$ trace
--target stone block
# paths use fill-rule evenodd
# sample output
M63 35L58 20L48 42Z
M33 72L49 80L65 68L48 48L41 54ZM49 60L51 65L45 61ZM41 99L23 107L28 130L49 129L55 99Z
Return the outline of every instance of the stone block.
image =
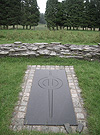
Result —
M20 119L24 119L25 115L25 113L23 112L18 112L17 117Z
M19 109L20 112L25 112L26 108L26 106L20 106Z
M58 45L62 43L60 42L51 42L50 44Z
M23 43L19 41L20 42L14 42L15 45L18 45Z
M60 131L59 127L55 126L50 126L49 129L49 131L56 133L59 133Z
M83 113L77 113L77 119L84 119L85 118Z

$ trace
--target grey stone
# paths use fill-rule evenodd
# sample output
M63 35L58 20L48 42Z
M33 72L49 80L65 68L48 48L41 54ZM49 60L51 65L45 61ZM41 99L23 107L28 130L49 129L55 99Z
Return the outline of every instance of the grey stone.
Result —
M78 120L78 123L80 123L84 125L85 128L87 125L86 120Z
M60 47L58 46L53 46L52 50L53 49L55 51L60 52Z
M21 52L27 51L27 49L25 48L15 48L14 50L18 52L22 51Z
M82 108L75 108L75 112L77 113L81 113L83 111Z
M29 46L27 48L28 50L32 50L33 47Z
M12 47L14 45L10 44L3 44L4 47Z
M61 42L51 42L51 44L57 45L61 44Z
M77 51L82 51L83 50L83 46L81 45L82 46L78 45L72 45L68 48L70 48L70 50Z
M97 56L100 56L100 53L96 53Z
M28 43L22 43L23 46L27 46Z
M81 133L84 127L85 126L81 123L79 123L77 129L76 127L76 132L77 132Z
M37 52L41 55L50 55L50 51L46 49L44 50L38 50Z
M81 106L79 99L80 98L72 98L74 107L78 108L82 107ZM70 87L71 87L71 86L70 85ZM73 85L73 87L74 87L74 86ZM78 116L79 116L79 115L78 114Z
M67 49L66 46L62 45L58 45L58 47L61 49L59 50Z
M58 133L60 131L59 128L60 127L54 126L50 126L49 129L49 131L56 133Z
M8 51L10 52L15 52L15 50L13 48Z
M26 108L25 106L20 106L19 109L20 112L25 112Z
M34 51L28 51L27 54L30 55L36 55L36 52Z
M38 50L38 46L35 46L31 49L34 51Z
M84 119L85 118L83 113L77 113L77 119Z
M22 53L18 56L28 56L28 54L26 53Z
M19 119L23 119L25 115L25 113L23 112L18 112L17 116Z
M0 55L6 55L10 53L7 51L2 51L1 50Z
M48 43L34 43L34 45L40 45L38 46L43 45L48 45Z
M63 44L67 47L71 46L71 44Z
M88 53L83 56L86 57L92 58L92 55L89 53Z
M66 51L61 51L61 54L64 55L70 55L72 54L68 51L70 50L64 50Z
M3 46L1 47L0 48L2 50L10 50L11 48L12 47Z
M50 54L50 56L56 56L57 55L56 52L52 51Z
M100 43L98 43L99 48L100 47Z
M41 49L47 47L44 45L40 45L39 48Z
M15 45L19 45L23 43L19 41L20 42L14 42Z
M72 131L71 127L69 123L65 123L67 124L64 124L65 129L68 134L72 133Z

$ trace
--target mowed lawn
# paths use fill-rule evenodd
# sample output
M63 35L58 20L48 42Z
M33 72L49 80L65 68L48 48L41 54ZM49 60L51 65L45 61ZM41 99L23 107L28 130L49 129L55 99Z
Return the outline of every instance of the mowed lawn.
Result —
M25 43L46 42L48 43L53 42L61 42L63 44L76 44L80 45L84 44L89 45L97 45L100 41L100 32L98 31L79 31L73 30L75 31L65 30L67 29L63 30L50 31L43 25L44 26L39 26L35 29L37 30L10 30L12 29L8 30L0 30L0 44L10 43L14 43L16 41L20 41Z
M43 57L31 58L26 58L20 57L18 58L7 57L3 58L0 58L0 135L66 135L62 133L53 134L55 133L46 133L30 131L31 132L25 131L15 132L9 129L9 126L10 124L13 111L13 110L18 99L19 92L21 91L21 86L23 78L25 74L26 68L27 70L27 65L59 65L74 66L75 71L78 78L79 83L80 87L82 90L82 96L84 99L85 107L87 111L88 116L87 114L88 126L89 131L88 135L100 135L100 63L96 61L89 62L89 61L73 59L60 58L56 57L48 58Z

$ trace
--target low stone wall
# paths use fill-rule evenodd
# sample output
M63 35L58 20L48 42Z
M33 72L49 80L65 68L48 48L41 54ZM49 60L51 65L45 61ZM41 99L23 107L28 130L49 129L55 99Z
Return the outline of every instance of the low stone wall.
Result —
M76 58L80 59L95 60L100 60L100 43L97 45L80 45L66 44L62 45L61 43L53 42L49 44L47 43L26 43L16 42L13 44L1 44L0 47L0 57L7 56L14 56L12 57L17 56L42 56L40 55L47 56L56 56L68 58Z

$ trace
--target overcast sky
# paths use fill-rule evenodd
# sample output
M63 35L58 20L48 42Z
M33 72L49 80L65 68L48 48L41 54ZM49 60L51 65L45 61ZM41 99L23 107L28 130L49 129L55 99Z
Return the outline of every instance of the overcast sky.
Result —
M40 13L45 13L46 4L47 0L37 0L38 5L40 9ZM58 0L60 2L63 0Z

